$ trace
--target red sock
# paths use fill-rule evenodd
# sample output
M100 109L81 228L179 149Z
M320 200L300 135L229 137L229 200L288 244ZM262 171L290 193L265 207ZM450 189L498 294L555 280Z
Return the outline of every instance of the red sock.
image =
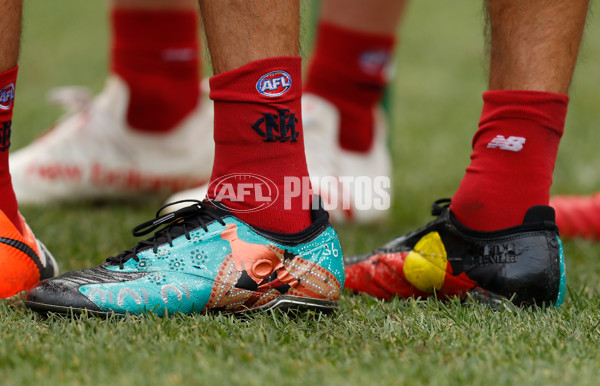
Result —
M235 70L220 74L210 79L210 96L214 101L214 121L215 157L208 197L220 201L239 218L254 226L271 231L286 233L297 232L312 224L309 208L302 208L302 197L286 198L285 177L308 177L304 149L301 114L302 83L301 78L301 59L294 57L280 57L255 61Z
M17 78L18 66L15 67L0 74L0 208L15 226L18 230L22 232L21 223L18 212L18 204L13 190L10 172L9 171L9 153L11 129L13 111L15 87Z
M528 209L535 205L548 205L550 188L559 142L563 132L568 102L567 95L533 91L489 91L483 94L484 104L479 129L473 139L473 151L470 164L462 181L452 200L451 209L458 220L467 227L482 231L493 231L521 224Z
M308 75L305 91L319 95L331 102L337 107L341 115L339 144L346 150L365 152L371 148L374 135L374 124L373 109L382 98L387 80L387 71L395 41L395 36L379 35L342 28L322 21L319 25L315 52Z
M122 78L129 86L130 98L127 114L128 125L141 131L154 132L165 132L173 128L197 106L199 99L199 69L197 32L198 18L195 10L148 10L112 9L113 41L111 70Z

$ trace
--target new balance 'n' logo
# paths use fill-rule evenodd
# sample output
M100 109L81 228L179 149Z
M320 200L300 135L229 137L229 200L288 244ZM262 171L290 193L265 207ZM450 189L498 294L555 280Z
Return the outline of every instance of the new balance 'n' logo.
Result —
M297 142L297 139L300 133L296 131L296 125L298 122L298 118L296 118L295 113L290 113L290 109L277 109L278 114L267 113L263 113L263 117L257 120L252 126L252 127L257 133L263 137L265 142L285 142L289 140L291 142Z
M488 143L487 148L498 148L502 150L505 150L517 152L523 149L523 145L526 143L526 138L522 137L510 136L507 138L501 135L497 135L493 140Z

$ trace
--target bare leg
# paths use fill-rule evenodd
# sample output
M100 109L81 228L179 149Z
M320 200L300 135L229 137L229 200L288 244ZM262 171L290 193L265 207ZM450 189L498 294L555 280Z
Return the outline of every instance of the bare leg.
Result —
M145 0L111 0L112 6L122 8L149 9L182 9L195 8L197 3L193 0L155 0L151 1Z
M488 0L489 21L491 32L491 57L489 86L490 90L534 90L567 94L576 62L586 18L589 0L577 0L573 1L555 0L548 1L542 0L522 1Z
M326 21L341 27L377 34L394 34L397 29L404 12L408 0L371 0L367 1L361 0L324 0L322 4L320 18L321 21Z
M253 61L278 56L297 56L299 52L299 0L281 0L200 0L199 4L212 61L213 70L215 75L238 68Z
M0 0L0 31L0 72L5 71L17 65L19 53L19 47L21 28L22 6L22 2L18 0Z

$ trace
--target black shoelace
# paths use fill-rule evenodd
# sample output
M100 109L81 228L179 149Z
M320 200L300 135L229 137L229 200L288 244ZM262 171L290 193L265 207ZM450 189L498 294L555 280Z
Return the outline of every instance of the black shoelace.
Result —
M124 263L133 258L137 263L139 260L137 254L142 251L152 249L156 254L159 246L168 243L172 248L173 244L173 239L183 235L190 241L190 232L201 227L206 233L208 230L207 226L211 221L216 221L225 226L223 214L215 209L212 205L196 200L183 200L164 205L156 213L156 217L139 225L132 229L132 233L136 237L144 236L156 230L152 237L140 242L133 247L113 257L109 257L106 261L112 265L119 265L119 269L123 269ZM160 214L165 208L178 204L191 201L193 204L178 210L174 212L162 215Z
M449 207L451 203L451 199L449 198L443 198L436 200L432 205L432 212L431 212L433 216L437 216L441 215L444 210Z

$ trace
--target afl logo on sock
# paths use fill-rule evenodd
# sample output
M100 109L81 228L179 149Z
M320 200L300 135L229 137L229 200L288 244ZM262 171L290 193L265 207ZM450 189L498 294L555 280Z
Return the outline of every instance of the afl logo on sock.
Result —
M265 96L271 97L275 97L280 96L286 93L290 88L292 84L292 79L290 75L284 71L272 71L262 76L258 81L256 85L256 88L259 93Z
M388 69L390 58L389 52L382 50L378 51L368 51L361 54L359 60L359 66L362 71L367 75L372 76L385 76Z
M0 91L0 109L3 110L9 110L12 106L14 100L15 90L15 84L13 83L9 83L9 84L3 87Z

